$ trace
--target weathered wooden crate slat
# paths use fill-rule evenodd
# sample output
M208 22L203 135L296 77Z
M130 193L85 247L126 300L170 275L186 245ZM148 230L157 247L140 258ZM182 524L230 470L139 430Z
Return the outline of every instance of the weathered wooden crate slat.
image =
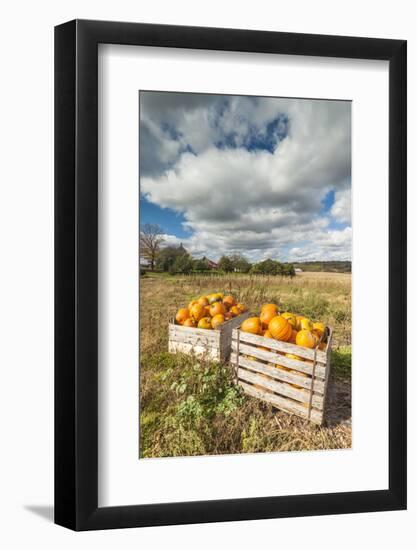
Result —
M216 361L225 361L229 358L231 350L232 331L241 324L243 320L249 316L249 313L244 313L239 316L227 321L218 328L214 330L210 330L187 327L175 324L174 319L169 322L169 336L168 349L170 353L175 353L179 352L192 355L203 356Z
M293 387L293 385L273 379L266 375L253 372L251 370L241 369L239 373L239 379L253 384L262 386L264 390L269 390L270 392L279 394L285 397L288 397L297 401L308 404L310 400L310 391L303 388L297 389ZM323 406L323 397L313 393L312 404L315 408L321 409Z
M272 393L266 393L265 391L257 389L253 386L241 381L238 383L248 395L270 403L278 409L306 418L306 414L307 408L297 402L284 398L279 395ZM320 425L322 422L322 413L312 408L310 419L313 422Z
M272 378L289 384L293 384L305 389L309 390L311 386L311 380L307 378L298 375L293 372L289 372L245 358L244 356L240 356L239 361L239 366L261 374L263 374ZM324 381L317 379L314 385L314 392L324 395ZM236 364L236 354L232 352L230 360L232 364Z
M238 327L232 331L232 351L230 360L235 369L237 382L247 394L270 403L277 408L307 419L316 424L322 425L324 419L325 404L330 368L330 358L332 331L330 329L325 350L314 350L248 333L241 332ZM303 359L299 360L286 357L287 352Z
M293 354L303 358L303 359L314 360L315 353L314 349L302 347L289 343L271 339L249 333L241 333L240 342L264 346L276 351ZM327 360L326 351L316 350L316 356L317 362L326 364Z
M253 346L246 345L240 341L239 346L239 351L241 355L246 354L264 361L271 362L277 365L283 366L287 368L295 370L311 376L313 369L313 364L299 361L286 357L277 353L259 349ZM324 380L326 370L324 365L317 363L315 369L315 376ZM235 340L232 340L232 351L237 352L237 344Z

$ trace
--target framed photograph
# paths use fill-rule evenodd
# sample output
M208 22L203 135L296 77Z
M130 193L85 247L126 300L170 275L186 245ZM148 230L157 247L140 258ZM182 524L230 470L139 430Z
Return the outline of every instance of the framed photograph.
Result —
M406 318L406 41L396 40L75 20L55 28L55 523L76 530L86 530L394 510L406 509L406 334L397 321Z

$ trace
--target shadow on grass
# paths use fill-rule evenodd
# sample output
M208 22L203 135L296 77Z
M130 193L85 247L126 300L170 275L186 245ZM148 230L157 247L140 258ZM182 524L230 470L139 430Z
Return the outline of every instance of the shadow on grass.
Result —
M326 405L326 424L329 426L334 426L339 424L351 426L351 417L352 413L351 406L351 346L342 346L332 351L331 364L331 375L329 383L328 393Z

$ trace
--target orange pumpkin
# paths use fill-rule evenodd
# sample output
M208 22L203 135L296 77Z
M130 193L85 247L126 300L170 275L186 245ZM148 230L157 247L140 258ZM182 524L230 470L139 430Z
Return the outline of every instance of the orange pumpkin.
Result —
M263 310L260 314L260 318L262 325L264 328L268 328L270 321L277 315L275 311L271 308L270 308Z
M212 329L211 320L211 318L209 317L203 317L199 320L198 324L198 328L203 329L208 329L208 330Z
M209 316L210 314L210 307L211 306L207 305L205 306L204 307L204 316Z
M320 338L325 332L326 328L323 322L316 322L314 323L313 324L313 331L315 331L319 336Z
M182 308L178 310L176 315L175 318L176 322L181 325L190 317L190 313L188 309L186 308Z
M241 313L240 309L236 306L232 306L229 311L235 317L240 315Z
M194 305L198 303L198 301L194 299L193 300L192 299L188 305L188 309L190 310Z
M297 345L309 348L314 348L316 345L316 340L314 336L309 330L303 329L297 333L296 342Z
M295 328L297 331L301 330L301 319L305 318L304 317L300 315L296 315L296 323Z
M194 328L197 326L197 323L193 318L189 317L184 321L183 326L187 327Z
M292 328L290 324L284 317L280 316L274 316L269 323L268 328L272 335L274 339L283 341L287 341L290 339L292 332Z
M270 303L269 303L262 305L261 310L261 312L263 312L269 310L273 312L274 312L275 315L278 315L278 307L276 304Z
M236 303L234 297L230 295L223 297L223 304L227 304L230 307L234 306Z
M223 297L224 296L220 293L215 293L207 296L210 305L211 304L220 301L222 301Z
M241 330L244 332L252 333L253 334L259 335L261 330L261 322L259 317L251 317L249 318L244 320L241 326Z
M206 296L201 296L197 301L199 304L203 306L203 307L208 305L209 304L208 300Z
M296 342L297 331L293 329L291 335L290 339L288 341L291 343L295 344Z
M213 317L220 314L223 315L227 312L226 311L222 303L222 302L217 301L210 304L209 314Z
M241 312L242 313L246 312L248 309L246 305L242 303L238 303L236 306Z
M300 319L300 324L301 330L307 330L311 332L313 329L313 324L309 319L304 317Z
M289 312L285 312L281 314L291 325L293 329L294 328L295 329L297 323L296 316L295 314Z
M198 303L195 303L190 309L190 313L191 317L197 321L198 321L203 318L205 314L205 310L203 306Z
M312 330L314 331L311 331L313 335L313 337L315 340L315 347L317 347L319 345L320 341L320 337L316 332L316 331Z
M218 314L214 316L213 316L211 320L211 324L213 329L215 329L225 322L225 318L223 314Z
M270 331L268 330L266 330L263 335L264 337L269 338L273 338L273 337Z

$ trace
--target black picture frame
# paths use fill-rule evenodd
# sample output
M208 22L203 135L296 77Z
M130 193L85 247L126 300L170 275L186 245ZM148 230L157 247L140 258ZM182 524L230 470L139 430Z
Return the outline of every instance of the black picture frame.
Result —
M389 488L385 490L269 497L111 507L98 507L98 313L98 44L146 45L150 46L380 60L389 61L389 314L391 319L406 319L406 41L212 28L205 28L97 21L74 20L55 27L55 523L76 530L86 530L272 518L406 509L406 332L390 322L389 345Z

